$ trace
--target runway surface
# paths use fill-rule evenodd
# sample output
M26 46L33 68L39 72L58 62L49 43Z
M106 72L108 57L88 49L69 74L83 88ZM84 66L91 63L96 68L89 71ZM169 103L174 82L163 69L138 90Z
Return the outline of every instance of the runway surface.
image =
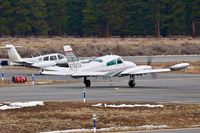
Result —
M190 61L188 62L193 61L200 61L200 55L156 55L152 56L123 56L121 57L125 60L131 61L137 63L146 63L148 58L150 57L152 58L152 62L156 63L160 63L175 62L180 62L184 61L186 62ZM80 57L80 59L87 59L91 57L89 57Z
M152 62L157 63L155 62L159 63L174 62L182 62L182 61L186 62L190 61L188 62L193 61L200 61L200 55L158 55L154 56L124 56L123 59L128 60L134 62L140 63L144 63L148 61L147 60L148 57L152 57Z
M200 103L200 75L196 74L173 74L167 73L169 74L160 74L158 79L153 79L149 76L140 77L136 77L136 83L137 83L135 88L129 88L127 83L129 77L123 78L115 78L109 83L110 79L105 80L99 79L94 79L96 78L91 79L92 83L92 87L87 89L87 100L106 100L129 101L148 101L171 102L195 102ZM19 101L26 101L41 100L45 101L66 100L82 100L83 91L84 85L82 79L76 80L78 83L63 84L43 85L15 85L12 87L0 87L0 102ZM36 82L40 79L49 79L70 80L75 81L69 77L61 76L41 76L37 75L36 78ZM8 73L10 76L12 75ZM29 75L30 79L30 73Z
M127 133L200 133L200 128L192 128L194 129L190 128L185 128L187 129L168 129L158 130L148 131L150 130L146 131L136 131L124 132Z
M159 74L157 79L152 79L150 75L140 77L136 77L136 83L137 83L135 88L129 88L127 83L130 77L117 78L113 78L112 81L109 79L104 80L100 78L96 79L95 77L91 79L92 83L92 87L87 89L87 100L100 100L131 101L143 101L150 102L148 101L163 102L170 102L193 103L200 103L200 74L179 74L168 73L164 74ZM21 85L23 84L15 85L14 83L12 87L0 87L0 102L33 101L55 101L60 100L65 101L69 100L82 101L84 85L82 79L71 79L70 77L62 76L51 76L39 75L37 69L24 68L18 70L8 69L4 71L6 80L11 80L13 75L26 75L30 81L32 72L37 76L35 78L37 82L41 80L60 80L75 81L78 83L63 84L41 85ZM198 128L196 129L186 129L164 130L130 132L126 133L187 133L199 133L200 129Z

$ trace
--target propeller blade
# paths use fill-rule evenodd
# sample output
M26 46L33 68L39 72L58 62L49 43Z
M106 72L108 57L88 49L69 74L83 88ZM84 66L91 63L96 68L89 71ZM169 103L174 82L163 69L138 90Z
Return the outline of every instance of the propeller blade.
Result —
M152 56L148 56L147 59L147 65L151 66L152 62ZM151 77L154 79L157 79L158 78L158 74L156 73L151 73ZM152 68L153 68L153 67L152 66Z
M152 61L152 57L150 56L148 56L147 59L147 65L151 65Z
M158 78L158 74L156 73L151 73L151 75L153 79L157 79Z

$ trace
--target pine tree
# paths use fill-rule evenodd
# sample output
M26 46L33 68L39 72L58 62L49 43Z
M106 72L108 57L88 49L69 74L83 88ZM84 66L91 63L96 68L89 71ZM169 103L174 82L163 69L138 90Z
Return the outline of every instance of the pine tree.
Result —
M47 10L47 15L46 20L48 24L49 30L49 34L50 36L55 35L61 36L59 35L65 35L67 19L65 8L65 0L45 0L45 2Z
M127 10L128 10L127 14L129 17L129 33L131 36L138 35L144 35L144 36L148 35L152 35L154 32L154 18L152 10L152 6L148 5L151 3L149 1L145 0L133 0L135 1L129 0L127 4L128 8Z
M111 31L109 31L111 35L124 37L127 34L128 30L127 22L128 20L128 15L126 13L126 2L128 1L124 0L117 0L119 1L108 0L106 4L108 9L109 9L106 18L107 16L107 20L109 25L109 30Z
M83 21L83 13L82 11L85 5L85 4L84 0L66 0L66 15L68 19L67 24L67 28L65 29L67 29L66 33L69 35L79 36L83 36L83 26L84 28Z
M193 33L193 37L197 36L196 35L196 33L197 35L200 29L200 1L198 0L192 0L192 19Z
M47 14L45 5L43 0L32 0L31 7L31 18L32 22L31 20L32 26L31 24L32 28L32 33L34 36L43 35L47 35L48 33L48 26L46 21L45 20Z
M108 32L108 27L106 17L107 9L105 5L106 0L100 0L102 1L94 0L86 0L86 6L83 11L84 17L83 21L84 25L84 31L86 36L99 36L104 37L102 36L107 36Z
M12 15L14 11L12 7L12 4L10 0L4 0L0 2L0 36L7 35L11 35L11 31L13 26L12 26L14 22L14 20L12 16Z
M27 36L31 34L31 18L30 16L31 0L15 0L17 1L13 1L12 6L13 4L14 11L13 15L14 19L14 24L13 22L14 28L14 30L12 34L14 35Z

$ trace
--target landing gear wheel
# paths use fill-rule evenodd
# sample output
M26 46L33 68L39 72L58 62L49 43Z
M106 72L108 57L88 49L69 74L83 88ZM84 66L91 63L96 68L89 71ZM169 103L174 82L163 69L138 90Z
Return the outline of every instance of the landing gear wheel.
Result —
M128 82L129 86L129 87L134 88L136 84L136 82L135 84L133 80L131 80Z
M87 81L86 79L84 83L86 87L90 87L91 83L91 81L87 79Z

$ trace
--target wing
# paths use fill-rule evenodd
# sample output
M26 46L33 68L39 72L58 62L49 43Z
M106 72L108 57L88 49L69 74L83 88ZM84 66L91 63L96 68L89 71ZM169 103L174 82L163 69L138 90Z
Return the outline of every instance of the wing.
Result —
M72 73L72 77L85 77L83 76L92 77L100 76L104 76L109 72L92 72L85 71L81 72L77 72L73 74Z
M142 70L135 72L129 74L134 74L132 75L136 74L134 75L144 74L155 73L168 72L172 70L170 69L152 69L148 70Z
M73 71L69 68L55 66L53 67L49 67L42 69L43 70L39 73L46 75L69 75L73 77L85 77L83 76L92 77L100 76L104 76L109 72L98 72L82 71Z
M154 69L150 66L146 65L141 66L137 66L129 68L120 73L120 76L135 75L145 74L156 73L166 72L178 70L184 69L188 67L189 65L189 63L179 63L181 64L177 64L173 66L172 66L169 68L158 69Z
M11 61L9 62L15 63L19 65L26 66L32 66L33 62L29 62L21 61Z
M56 65L56 62L54 61L47 61L43 62L45 61L38 62L24 61L10 61L12 62L22 66L25 66L38 68L42 68L54 66Z
M70 77L73 73L73 71L71 71L71 69L65 67L61 67L56 66L52 67L47 67L42 69L40 73L40 74L45 75L64 75L69 76L70 74Z

